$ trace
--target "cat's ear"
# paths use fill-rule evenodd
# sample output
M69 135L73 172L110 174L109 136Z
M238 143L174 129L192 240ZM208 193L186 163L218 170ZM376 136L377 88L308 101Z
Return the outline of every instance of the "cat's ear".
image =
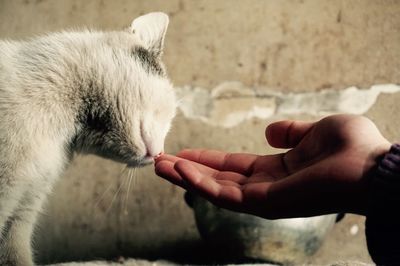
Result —
M168 25L169 21L168 15L164 13L160 12L155 12L153 13L149 13L145 15L139 17L134 20L131 24L130 31L138 36L143 43L146 49L153 53L158 57L162 55L164 40Z

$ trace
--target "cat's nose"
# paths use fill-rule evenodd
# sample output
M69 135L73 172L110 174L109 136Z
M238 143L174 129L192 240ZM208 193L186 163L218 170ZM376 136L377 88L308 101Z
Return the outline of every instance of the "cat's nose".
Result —
M164 151L164 147L163 142L154 140L148 142L146 138L144 142L145 144L145 156L148 158L154 158Z
M153 158L155 159L159 157L165 152L161 151L157 152L152 151L154 152L148 150L146 154L146 157L149 158Z

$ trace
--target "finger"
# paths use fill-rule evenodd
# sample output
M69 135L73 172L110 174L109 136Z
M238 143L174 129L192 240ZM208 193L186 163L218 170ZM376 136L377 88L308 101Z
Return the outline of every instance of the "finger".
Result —
M212 150L202 150L198 149L196 150L184 150L180 152L177 156L192 161L199 163L220 171L228 171L235 172L240 174L247 175L251 172L252 166L256 160L259 156L258 155L241 153L228 153L220 151Z
M155 173L159 176L165 179L174 184L186 189L186 186L184 181L177 171L173 168L175 163L167 160L162 160L164 161L160 161L156 162L155 167Z
M199 165L188 161L178 161L175 165L176 170L182 178L186 181L188 189L199 194L201 196L217 205L222 207L227 208L234 210L240 209L243 197L242 196L241 187L235 182L224 180L217 180L204 173L196 167Z
M256 179L257 177L266 181L274 181L283 178L288 177L289 173L284 159L285 153L278 153L280 154L265 155L261 156L257 159L253 165L253 170L252 174L248 181L248 182L252 181L250 179Z
M182 160L182 158L169 154L163 154L161 155L156 158L155 159L155 163L157 164L158 162L165 161L175 162L179 160Z
M315 124L314 122L294 121L284 120L286 121L281 121L273 123L268 126L265 131L266 138L268 142L272 147L279 148L292 148L296 146L313 126Z
M169 177L169 178L174 180L168 180L176 182L178 178L180 178L179 174L175 170L173 165L178 161L187 160L168 154L164 154L159 157L155 160L155 164L156 170L161 174L168 175L163 177L165 178ZM229 171L224 171L222 172L207 166L199 163L193 162L196 166L198 170L202 172L202 174L207 175L215 179L220 180L227 180L231 182L237 183L241 183L246 181L247 177L235 172Z
M208 175L198 169L198 165L182 160L175 163L174 168L179 175L184 180L192 187L199 191L203 194L208 195L215 197L219 194L220 186L217 182Z

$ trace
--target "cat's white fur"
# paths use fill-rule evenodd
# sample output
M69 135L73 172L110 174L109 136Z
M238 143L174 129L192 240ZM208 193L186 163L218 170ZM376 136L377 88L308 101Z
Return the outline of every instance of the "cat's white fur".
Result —
M36 218L44 199L71 159L73 152L92 153L134 166L138 166L151 162L152 157L163 151L164 140L175 113L176 104L174 92L160 60L164 38L168 24L168 16L162 13L150 13L134 20L128 30L111 32L89 31L55 33L25 41L0 41L0 265L15 265L24 266L33 265L30 239Z

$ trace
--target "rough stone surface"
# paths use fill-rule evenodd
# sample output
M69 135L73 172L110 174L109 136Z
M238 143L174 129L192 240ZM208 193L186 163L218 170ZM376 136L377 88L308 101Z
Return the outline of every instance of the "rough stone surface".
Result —
M167 37L165 58L170 73L175 83L180 86L191 84L204 87L213 88L224 80L238 80L249 86L262 85L283 91L294 91L315 90L333 87L339 89L355 85L363 87L368 87L374 84L395 83L399 80L400 54L398 46L400 42L400 6L397 0L385 0L381 1L367 0L339 1L302 0L276 1L248 0L221 1L207 0L198 1L170 0L139 1L119 0L112 1L90 0L86 1L74 0L51 1L47 0L0 0L0 32L2 37L24 37L40 33L74 27L92 26L98 28L114 29L127 25L137 15L156 10L167 12L171 17L171 22Z
M266 146L263 132L266 124L279 119L296 119L315 120L325 114L323 108L336 101L339 106L356 107L376 122L386 137L392 141L398 140L400 93L364 95L376 84L400 84L400 2L393 0L322 1L318 0L269 1L257 0L218 1L210 0L195 1L175 0L136 1L122 0L108 1L94 0L0 0L0 38L24 38L43 33L67 28L92 27L103 29L117 29L129 24L134 17L150 11L164 11L170 15L171 21L166 40L165 61L171 78L181 92L186 92L186 100L192 99L192 108L181 109L167 142L166 150L172 154L186 147L198 147L257 153L278 152ZM39 223L34 243L38 261L48 263L72 260L86 260L101 258L113 259L121 255L150 259L164 259L187 264L216 262L197 233L191 209L184 203L182 190L155 176L151 167L140 169L133 173L122 172L122 165L91 156L83 157L78 156L55 188ZM308 262L314 264L330 264L340 260L370 263L364 236L364 218L348 214L330 233L321 249ZM296 106L294 101L282 105L282 99L307 98L320 105L310 105ZM228 92L221 89L221 84L233 84L239 84ZM368 106L354 106L361 94ZM346 94L351 86L363 89L360 93ZM208 119L188 117L186 111L202 115ZM232 116L231 109L239 111ZM354 225L360 229L354 234ZM278 110L293 110L286 113Z

